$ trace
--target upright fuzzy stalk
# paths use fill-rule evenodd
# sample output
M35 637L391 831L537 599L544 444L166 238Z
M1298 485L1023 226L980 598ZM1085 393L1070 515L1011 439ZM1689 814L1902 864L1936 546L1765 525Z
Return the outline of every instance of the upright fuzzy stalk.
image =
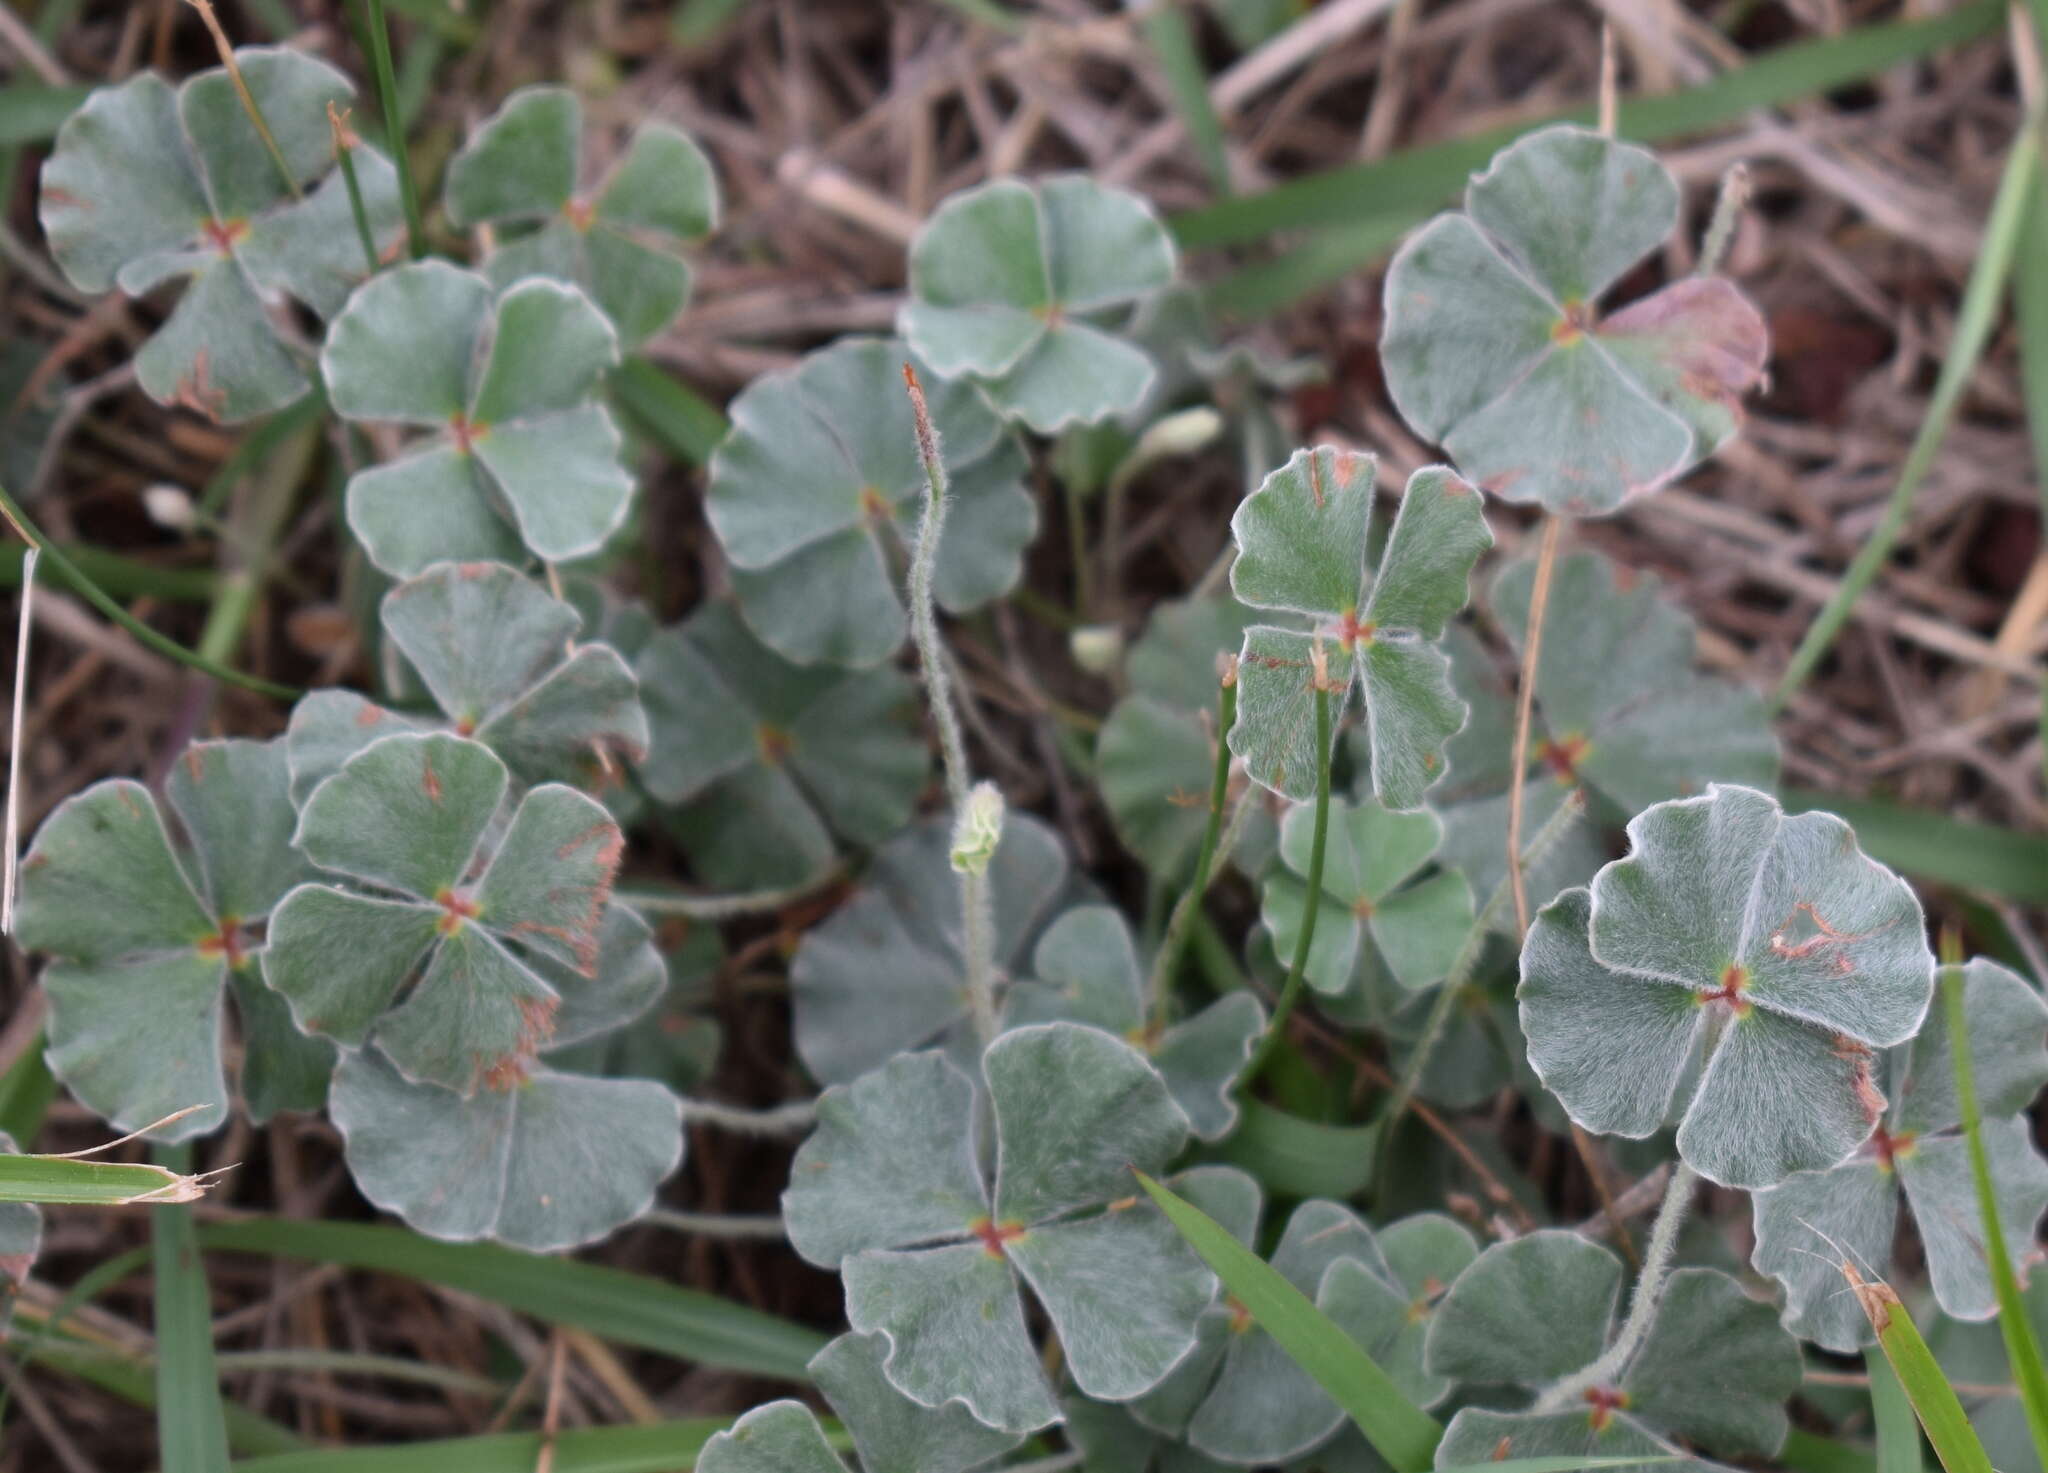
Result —
M1001 795L992 783L973 784L935 615L933 583L949 500L948 478L925 396L912 364L904 363L902 372L912 408L919 457L925 472L926 496L908 578L911 627L925 681L927 700L938 732L947 788L955 823L950 860L960 882L966 994L977 1035L984 1045L996 1036L993 904L987 881L987 868L1000 839L1004 807Z
M336 159L343 177L360 243L364 252L369 274L374 275L380 270L381 264L355 167L353 154L361 141L347 124L347 115L330 102L327 111Z
M1648 1334L1666 1289L1680 1231L1697 1191L1700 1177L1683 1159L1675 1165L1656 1218L1626 1320L1611 1346L1594 1363L1554 1384L1540 1395L1533 1409L1540 1413L1555 1412L1579 1405L1588 1391L1617 1381Z
M1517 940L1526 933L1530 920L1522 853L1524 798L1534 699L1538 682L1545 618L1563 524L1560 518L1546 511L1531 592L1518 682L1516 723L1510 770L1509 806L1506 848L1509 881L1515 910Z
M385 127L385 141L394 165L407 224L409 251L413 259L423 259L427 253L425 229L405 137L383 0L364 0L365 28L377 87L380 113Z
M1307 893L1297 945L1268 1026L1241 1077L1246 1088L1258 1077L1282 1037L1287 1022L1299 999L1321 902L1330 797L1331 713L1327 659L1319 639L1312 649L1317 747L1317 781L1309 868L1306 877Z

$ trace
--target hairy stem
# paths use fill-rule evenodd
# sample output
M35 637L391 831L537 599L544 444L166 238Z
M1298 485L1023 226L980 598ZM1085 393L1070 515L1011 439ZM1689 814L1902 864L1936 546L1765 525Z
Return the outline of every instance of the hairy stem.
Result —
M1546 511L1531 592L1518 685L1516 723L1510 770L1509 805L1506 845L1508 874L1515 911L1517 940L1526 933L1530 917L1522 859L1522 834L1525 786L1534 700L1538 682L1545 617L1563 524L1561 519Z
M379 109L385 128L385 142L395 168L407 225L409 253L416 261L427 254L425 227L405 137L383 0L364 0L365 29L377 88Z
M1318 658L1315 694L1317 745L1317 780L1309 871L1306 877L1307 893L1297 945L1268 1026L1240 1079L1247 1089L1266 1065L1284 1032L1288 1020L1299 999L1321 902L1330 794L1330 770L1331 722L1328 683Z
M1504 877L1483 905L1454 958L1425 1022L1424 1030L1384 1112L1383 1142L1400 1122L1414 1096L1436 1046L1440 1043L1460 991L1464 988L1483 953L1486 940L1508 902L1511 881ZM1585 805L1583 790L1574 789L1534 836L1521 858L1530 867L1546 858L1583 813Z
M1679 1233L1699 1185L1698 1173L1681 1160L1674 1167L1652 1231L1626 1319L1611 1346L1591 1364L1554 1384L1540 1395L1533 1409L1540 1413L1564 1410L1578 1403L1588 1390L1616 1382L1648 1334L1666 1288Z
M845 875L845 866L837 862L798 886L746 892L696 894L646 889L615 890L615 899L644 914L712 921L774 913L839 881Z
M809 1130L816 1120L816 1101L803 1098L763 1109L730 1106L700 1099L684 1099L683 1104L684 1125L699 1124L714 1126L734 1134L762 1137L797 1135Z
M993 905L985 873L963 872L959 876L962 904L967 1003L977 1039L984 1047L995 1038L999 1030L994 983L994 928Z
M1187 942L1192 913L1208 889L1222 831L1231 759L1227 738L1235 722L1237 702L1236 664L1233 657L1224 656L1225 665L1220 672L1218 724L1215 737L1217 749L1209 798L1208 814L1190 885L1173 910L1148 985L1149 1013L1153 1022L1158 1022L1170 981L1178 967ZM1249 787L1238 811L1242 814L1252 799ZM1235 828L1241 820L1234 814L1231 827Z
M638 1222L683 1234L732 1240L779 1240L786 1237L785 1222L780 1214L736 1215L693 1213L654 1207L642 1215Z

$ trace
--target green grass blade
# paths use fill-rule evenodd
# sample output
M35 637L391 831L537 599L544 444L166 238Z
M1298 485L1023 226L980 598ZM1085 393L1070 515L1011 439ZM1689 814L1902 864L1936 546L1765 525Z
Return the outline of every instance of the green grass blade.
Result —
M229 1458L229 1446L215 1360L210 1293L189 1205L152 1207L155 1325L157 1341L156 1394L159 1443L158 1458L162 1473L223 1473ZM183 1174L189 1164L189 1146L158 1147L157 1159L166 1169Z
M2025 904L2048 904L2048 846L2036 835L1946 817L1940 813L1887 800L1792 789L1782 795L1789 811L1821 810L1836 813L1851 825L1866 852L1883 863L1922 879L1973 892L2001 896Z
M1881 1350L1873 1346L1866 1350L1865 1358L1870 1380L1871 1402L1877 1449L1876 1473L1923 1473L1919 1425L1911 1404L1890 1363Z
M233 1473L532 1473L539 1463L545 1443L540 1433L509 1433L367 1448L306 1450L237 1461ZM553 1473L669 1473L691 1466L707 1441L731 1424L728 1418L696 1418L645 1426L562 1430L553 1440Z
M1416 1407L1358 1344L1277 1271L1202 1212L1140 1172L1142 1186L1262 1329L1343 1408L1361 1432L1397 1473L1422 1473L1429 1468L1443 1429L1431 1416Z
M1941 989L1949 1027L1957 1094L1983 1231L1983 1244L1999 1308L1999 1324L2036 1453L2044 1467L2048 1467L2048 1371L2012 1264L1982 1135L1981 1111L1974 1085L1974 1064L1969 1043L1962 968L1949 964L1942 969Z
M1234 1164L1249 1172L1273 1196L1348 1199L1372 1184L1380 1133L1378 1125L1340 1126L1304 1119L1255 1099L1242 1100L1240 1125L1215 1152L1216 1159Z
M1796 1473L1878 1473L1876 1461L1864 1449L1794 1427L1789 1433L1776 1461Z
M56 1082L44 1059L43 1036L39 1030L25 1045L4 1074L0 1074L0 1131L20 1147L32 1146L55 1097Z
M1833 596L1814 618L1768 703L1772 713L1780 711L1831 647L1856 602L1882 568L1904 528L1914 494L1931 467L1995 324L2040 172L2038 121L2029 119L2016 136L1957 317L1956 326L1924 418L1881 517L1850 564Z
M138 1407L156 1408L159 1403L157 1384L148 1368L104 1350L61 1339L41 1347L35 1359L38 1365L89 1384ZM230 1451L241 1456L261 1456L302 1449L305 1441L289 1428L231 1402L222 1409Z
M703 1364L795 1382L807 1380L806 1364L826 1342L824 1335L773 1315L636 1274L566 1259L536 1256L489 1244L443 1242L381 1224L315 1222L260 1217L203 1227L200 1240L208 1249L250 1252L398 1274L468 1293L542 1320L584 1329L602 1338Z
M645 358L637 356L627 358L611 376L610 383L617 402L645 433L676 455L698 466L705 465L728 429L728 421L718 409Z
M1225 132L1209 95L1209 81L1196 47L1194 35L1179 0L1153 0L1142 19L1143 32L1168 85L1173 105L1211 180L1212 187L1219 196L1230 196L1232 189L1225 147Z
M2048 526L2048 177L2037 177L2025 217L2019 259L2014 275L2014 298L2022 375L2022 395L2034 453L2037 485L2042 501L2042 525ZM2048 687L2044 687L2038 725L2043 741L2043 778L2048 783ZM2037 35L2048 31L2048 5L2036 0L2031 7Z
M1955 1393L1895 1292L1884 1281L1865 1282L1852 1263L1842 1263L1841 1269L1878 1336L1878 1340L1946 1473L1995 1473L1989 1459Z
M90 89L84 86L50 86L19 83L0 89L0 147L45 142L53 137L63 122L89 95Z
M0 1154L0 1202L100 1206L122 1206L143 1203L171 1203L195 1200L206 1189L200 1180L151 1164L110 1162L41 1155Z

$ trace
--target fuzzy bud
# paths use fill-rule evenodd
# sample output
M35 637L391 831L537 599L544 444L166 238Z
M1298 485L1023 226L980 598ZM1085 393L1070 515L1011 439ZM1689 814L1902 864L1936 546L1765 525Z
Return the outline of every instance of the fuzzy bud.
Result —
M1004 797L993 782L981 781L971 790L966 804L956 818L950 854L951 866L957 873L979 875L985 874L1001 838L1005 809Z
M1144 430L1129 458L1138 465L1146 465L1164 458L1194 454L1207 446L1222 433L1224 426L1222 416L1210 406L1197 406L1163 416Z
M1219 688L1230 689L1237 685L1239 674L1240 657L1237 652L1223 651L1218 653L1215 662Z
M187 531L194 525L195 509L190 495L180 487L166 483L149 485L142 493L143 506L150 519L162 528L174 531Z
M1069 638L1070 653L1076 665L1088 673L1099 676L1108 676L1122 655L1124 642L1120 629L1110 623L1078 627L1071 631Z

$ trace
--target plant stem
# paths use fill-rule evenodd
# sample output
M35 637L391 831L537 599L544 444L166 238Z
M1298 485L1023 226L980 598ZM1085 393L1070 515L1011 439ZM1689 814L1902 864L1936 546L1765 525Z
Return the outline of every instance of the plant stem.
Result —
M1752 183L1746 163L1737 160L1723 175L1715 206L1703 243L1695 274L1702 277L1712 276L1717 272L1732 241L1743 210L1751 197Z
M687 919L713 921L749 916L772 914L839 881L846 873L844 864L837 863L801 885L781 889L719 894L696 894L622 888L614 892L617 900L645 914L681 917Z
M2033 191L2039 187L2041 117L2029 115L2013 143L1983 237L1983 244L1959 307L1954 334L1946 352L1927 411L1882 516L1851 563L1834 594L1814 618L1767 705L1771 715L1780 712L1831 647L1857 602L1886 561L1904 528L1915 492L1931 467L1997 321L1998 309L2018 248Z
M147 647L164 656L220 680L284 700L294 700L303 693L296 688L239 672L173 641L135 618L96 585L62 550L51 543L4 488L0 486L0 515L27 544L40 550L66 581L99 611Z
M427 252L424 224L408 151L393 64L383 0L364 0L366 29L378 94L379 110L385 126L386 143L395 168L407 225L409 252L413 259L422 259Z
M221 1473L228 1465L228 1449L212 1329L212 1310L204 1261L197 1244L190 1204L151 1207L155 1320L159 1353L155 1370L160 1463L163 1473ZM190 1171L191 1151L187 1144L157 1146L153 1154L157 1164L180 1175Z
M366 259L368 274L374 276L382 267L352 155L361 142L346 125L345 117L330 101L327 112L333 137L335 155L346 188L357 233Z
M1090 620L1094 595L1092 587L1092 562L1086 531L1086 496L1078 485L1070 479L1065 488L1065 514L1069 535L1069 554L1072 565L1072 613L1075 624L1083 624Z
M1526 932L1530 921L1521 850L1525 784L1534 700L1538 682L1545 618L1563 524L1562 519L1546 511L1530 598L1519 679L1516 723L1510 770L1509 807L1506 843L1508 874L1515 909L1517 942Z
M643 1214L638 1222L684 1234L734 1240L779 1240L786 1237L786 1226L781 1214L735 1215L692 1213L654 1207Z
M1189 887L1174 908L1148 984L1149 1012L1154 1023L1158 1022L1172 976L1178 968L1186 946L1192 914L1207 891L1219 845L1231 760L1227 737L1235 722L1238 695L1235 659L1225 655L1226 664L1220 673L1218 724L1215 736L1216 752L1207 819ZM1248 805L1253 795L1248 787L1243 803Z
M1646 1337L1660 1305L1675 1254L1677 1238L1699 1184L1698 1174L1681 1159L1674 1167L1652 1231L1627 1318L1609 1349L1587 1367L1557 1382L1540 1395L1533 1409L1537 1412L1554 1412L1576 1405L1587 1390L1616 1381Z
M213 41L238 98L288 191L295 201L303 199L302 189L241 72L232 43L226 34L209 0L187 0L200 16Z
M771 1137L801 1134L809 1129L816 1120L816 1102L809 1099L797 1100L760 1110L725 1105L700 1099L684 1099L683 1104L684 1124L704 1124L718 1127L735 1134L760 1137Z
M1307 892L1300 931L1291 962L1267 1028L1241 1076L1241 1087L1248 1088L1257 1078L1277 1046L1293 1009L1298 1004L1321 901L1330 796L1330 717L1328 681L1318 667L1315 694L1317 744L1317 782L1309 868L1306 878Z

